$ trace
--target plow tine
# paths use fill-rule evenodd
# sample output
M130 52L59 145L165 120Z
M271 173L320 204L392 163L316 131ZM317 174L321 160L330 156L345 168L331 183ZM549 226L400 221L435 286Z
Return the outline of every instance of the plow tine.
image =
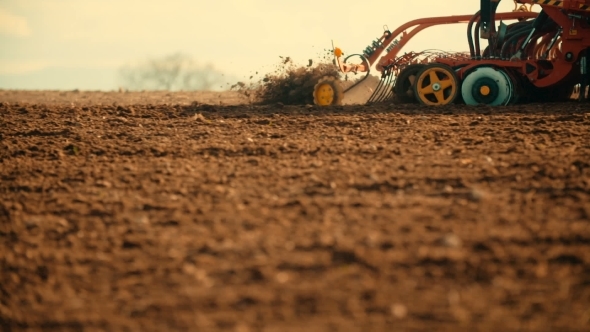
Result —
M393 84L395 81L395 76L392 74L394 73L390 71L387 76L386 79L386 87L387 87L385 95L378 101L381 102L385 101L389 99L393 96Z
M376 103L385 101L391 98L393 94L392 89L392 81L394 81L394 76L390 73L384 74L375 90L369 99L368 103Z
M384 78L381 82L380 87L382 88L378 91L375 91L376 93L375 97L373 101L375 103L383 101L387 94L388 90L388 85L387 78Z
M387 82L388 88L387 93L385 97L382 101L384 101L392 99L394 94L393 91L393 87L396 80L396 76L395 78L394 75L390 74L388 80L388 84Z
M379 82L379 83L375 89L368 102L370 103L379 102L382 97L386 91L387 90L386 77L382 77Z
M384 83L383 79L381 79L373 92L370 97L368 101L368 103L372 103L376 101L379 97L383 88L383 83Z

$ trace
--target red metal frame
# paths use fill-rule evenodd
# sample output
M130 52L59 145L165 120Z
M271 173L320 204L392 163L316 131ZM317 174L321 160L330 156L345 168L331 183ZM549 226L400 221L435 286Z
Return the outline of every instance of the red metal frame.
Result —
M579 21L576 27L575 20L568 18L568 12L561 11L564 8L572 8L567 6L577 5L582 1L576 0L571 1L562 1L564 7L552 6L542 6L544 11L560 26L562 27L564 32L562 35L560 43L560 50L556 53L554 58L548 60L544 59L539 59L534 56L536 52L528 53L530 58L523 60L495 60L491 59L471 61L456 74L461 80L464 74L474 67L482 65L489 65L504 68L514 68L527 77L532 84L540 88L548 87L556 85L560 83L570 75L579 56L582 51L590 47L590 25L583 24ZM437 62L444 63L453 66L465 65L466 63L460 63L456 61L449 61L446 59L438 59ZM568 60L564 56L569 53L573 55L572 59ZM528 0L524 0L520 2L527 2L531 3L534 1ZM586 4L590 6L590 1L585 1ZM538 44L532 43L533 48ZM590 12L585 12L587 17Z
M544 60L540 57L549 44L551 37L545 33L534 36L526 49L525 56L521 59L474 59L451 55L430 59L430 61L446 64L459 69L457 73L460 80L472 68L483 65L493 66L501 68L512 68L530 81L534 85L538 87L549 87L558 84L569 77L582 51L590 47L590 25L586 21L590 14L590 0L572 0L552 1L548 2L543 0L518 0L514 3L534 5L539 4L545 13L563 29L558 45L551 50L550 57ZM477 22L478 17L473 15L460 15L417 19L404 24L392 32L387 31L377 40L372 53L363 60L362 64L346 64L338 57L338 64L342 72L367 72L372 65L376 64L376 69L381 71L386 67L396 66L413 60L413 56L398 57L399 53L411 38L421 31L432 26L463 23ZM522 7L514 12L495 14L495 21L525 20L537 17L538 13L527 11ZM557 30L551 34L556 34ZM410 32L406 31L413 28Z
M392 64L402 48L418 33L423 30L434 26L467 23L473 18L473 15L457 15L453 16L447 16L417 19L404 24L392 32L385 31L383 35L377 40L381 44L375 50L373 54L366 58L367 62L363 61L363 64L358 65L352 64L346 64L338 57L338 64L342 72L365 72L379 59L376 69L380 71L383 67ZM512 12L508 13L500 13L496 15L496 20L523 20L537 17L538 13L532 12ZM379 57L388 46L399 39L398 44L394 45L387 53L380 58ZM409 33L406 30L413 28Z

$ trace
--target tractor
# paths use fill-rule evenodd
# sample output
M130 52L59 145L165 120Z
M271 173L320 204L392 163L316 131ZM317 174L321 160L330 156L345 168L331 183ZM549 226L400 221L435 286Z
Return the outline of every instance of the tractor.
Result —
M473 15L463 15L422 18L405 23L392 32L384 25L384 33L360 53L345 56L340 48L332 46L334 61L341 73L364 73L363 77L345 90L338 78L325 77L318 81L313 90L314 104L322 106L341 105L345 94L361 85L370 74L372 68L380 72L380 79L366 103L375 103L393 100L400 102L417 102L421 104L436 106L458 103L497 106L519 103L559 101L570 99L576 95L578 100L588 100L588 87L590 80L590 0L514 0L515 7L512 12L496 13L500 0L481 0L480 10ZM467 37L469 52L447 52L431 50L401 54L402 49L412 37L424 29L437 26L460 23L467 24ZM539 13L532 10L534 5L540 6ZM355 64L348 61L353 58L358 58Z

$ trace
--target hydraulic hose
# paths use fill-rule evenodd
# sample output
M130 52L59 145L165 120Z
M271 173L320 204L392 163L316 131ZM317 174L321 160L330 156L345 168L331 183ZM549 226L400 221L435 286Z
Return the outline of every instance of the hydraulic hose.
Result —
M480 37L480 32L481 20L479 20L476 25L475 30L475 48L476 58L479 59L481 58L481 54Z
M529 35L532 30L533 32L533 27L526 27L528 28L524 28L520 29L513 34L510 38L506 39L506 40L502 46L500 54L501 58L505 59L509 58L514 54L510 54L508 55L506 54L509 47L515 45L518 40L524 36L525 36Z
M477 11L472 17L469 22L467 30L467 35L471 58L475 58L475 54L472 31L473 25L476 19L479 19L481 11ZM477 37L475 42L479 43ZM476 30L479 26L479 22L476 28ZM479 32L475 32L478 34L479 36Z
M495 19L497 10L500 0L495 1L491 0L491 4L490 21L490 30L494 36L496 32ZM496 39L494 38L488 38L488 42L489 52L492 57L495 57L496 49L497 45L496 44Z
M480 37L480 32L481 20L479 20L476 25L475 30L475 54L476 58L481 58L482 54L481 52ZM531 19L526 21L521 21L510 24L507 28L507 34L504 40L507 40L515 30L515 29L520 28L526 26L530 26L532 23ZM488 54L491 51L488 46ZM503 53L500 53L500 57L501 55ZM490 56L490 54L487 55Z
M515 44L516 41L524 35L530 35L537 30L540 30L536 33L544 34L543 31L547 31L545 33L553 31L555 27L555 23L552 19L548 21L546 19L540 29L534 29L534 21L529 25L525 26L513 32L515 34L510 37L506 39L505 43L502 46L500 56L503 58L509 58L515 54L506 55L506 51L510 45ZM528 46L526 45L521 45L521 52Z
M510 24L507 28L507 34L505 38L503 39L505 40L510 36L510 32L513 31L516 27L520 27L524 25L526 23L531 24L531 22L523 21L525 22L518 22ZM479 39L479 28L477 25L476 28L475 44L476 50L476 57L481 58L481 51ZM489 46L488 48L488 54L489 52Z
M522 37L523 33L526 34L530 34L533 29L534 20L530 21L526 21L515 23L514 26L510 27L505 39L505 41L502 45L500 55L502 58L506 58L506 51L509 46L514 45L516 40Z

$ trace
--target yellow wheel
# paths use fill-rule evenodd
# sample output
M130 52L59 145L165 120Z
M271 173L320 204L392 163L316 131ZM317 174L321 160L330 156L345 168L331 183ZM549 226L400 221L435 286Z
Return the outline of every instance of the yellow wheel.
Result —
M344 94L343 88L339 82L335 78L330 76L326 76L319 80L317 84L315 85L313 93L314 101L314 105L324 106L341 105Z
M452 103L457 97L460 91L459 86L459 81L453 69L449 66L443 64L434 63L427 65L417 74L416 81L414 85L414 91L415 97L421 104L430 105L446 105Z

